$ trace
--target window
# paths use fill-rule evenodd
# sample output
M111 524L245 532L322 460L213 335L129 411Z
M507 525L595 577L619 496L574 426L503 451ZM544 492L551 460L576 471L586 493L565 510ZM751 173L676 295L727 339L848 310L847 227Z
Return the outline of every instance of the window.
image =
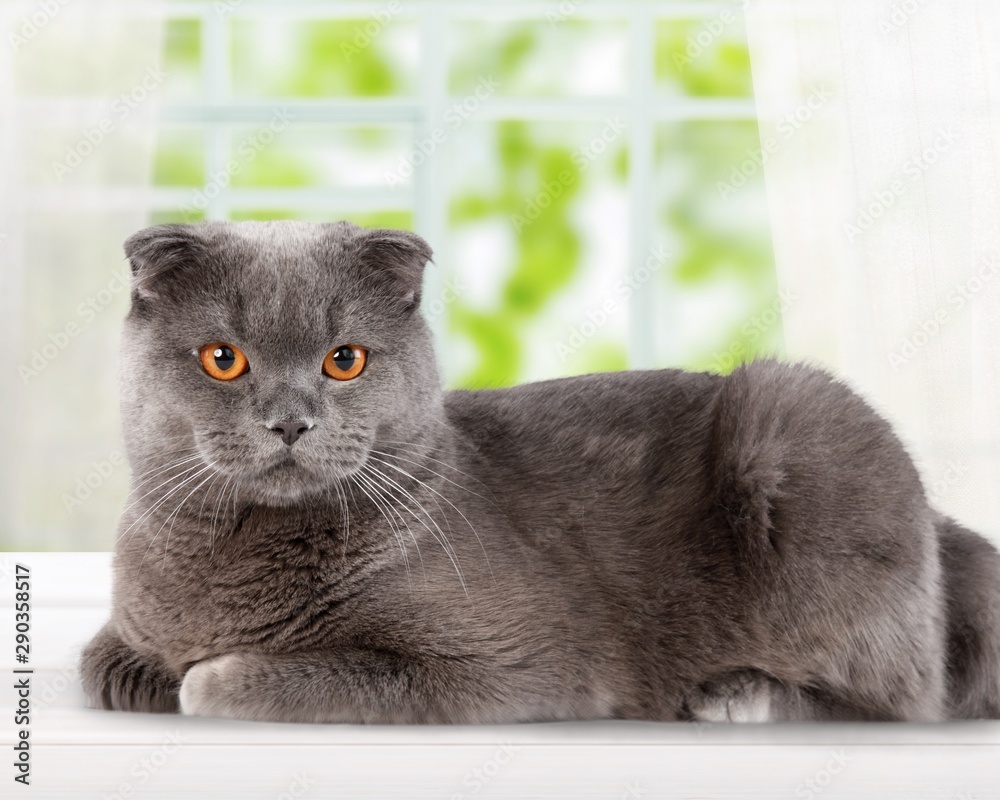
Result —
M737 3L575 1L544 3L330 3L221 0L217 2L167 2L165 22L138 8L128 24L83 47L92 62L75 71L58 57L73 46L72 31L52 25L17 54L16 91L23 106L27 199L24 248L9 303L32 310L17 322L12 368L43 364L11 391L18 408L16 468L9 453L4 547L108 549L128 484L120 446L112 359L128 293L119 289L120 241L142 223L209 219L351 219L363 225L413 228L429 239L437 254L427 277L424 308L438 339L443 376L450 387L486 387L594 371L671 366L726 371L751 354L782 351L780 309L767 219L746 36ZM115 157L85 158L60 177L49 166L86 141L86 132L110 116ZM131 73L98 61L135 39ZM67 322L82 324L77 307L93 298L99 309L78 336L65 334ZM126 96L114 112L109 98Z

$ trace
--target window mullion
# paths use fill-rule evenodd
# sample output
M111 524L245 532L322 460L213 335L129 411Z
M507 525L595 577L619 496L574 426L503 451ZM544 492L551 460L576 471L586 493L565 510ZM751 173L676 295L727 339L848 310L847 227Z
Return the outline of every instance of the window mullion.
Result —
M654 75L655 17L649 8L637 6L632 11L629 21L631 68L628 146L629 253L627 282L634 276L644 276L642 269L653 250L653 226L655 214L655 198L653 190L655 163L655 121L651 111L655 94ZM653 368L656 360L655 345L654 293L653 286L631 291L629 302L629 367L641 369Z

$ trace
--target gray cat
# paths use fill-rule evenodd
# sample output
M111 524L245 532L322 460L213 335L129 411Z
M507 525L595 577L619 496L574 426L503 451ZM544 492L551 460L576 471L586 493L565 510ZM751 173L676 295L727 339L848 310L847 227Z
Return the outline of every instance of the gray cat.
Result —
M124 246L133 270L132 306L124 328L121 407L133 485L116 546L113 616L82 654L83 683L91 705L106 709L169 712L259 720L370 723L493 723L606 718L661 720L915 720L1000 717L1000 555L985 540L932 510L910 459L887 423L845 386L818 370L764 360L725 377L670 370L594 375L497 390L442 392L429 333L417 307L429 246L415 234L336 223L212 223L153 227L133 235Z

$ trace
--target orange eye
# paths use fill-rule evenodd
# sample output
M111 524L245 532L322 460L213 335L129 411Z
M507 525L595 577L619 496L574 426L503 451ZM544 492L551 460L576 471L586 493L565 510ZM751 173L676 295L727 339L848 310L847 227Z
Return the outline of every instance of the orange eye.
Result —
M347 381L356 378L363 370L367 361L367 351L363 348L353 345L343 345L329 352L323 362L323 370L325 374L339 381Z
M202 347L199 352L201 362L206 372L212 377L221 381L230 381L244 374L248 368L248 360L241 350L232 345L224 343L212 343Z

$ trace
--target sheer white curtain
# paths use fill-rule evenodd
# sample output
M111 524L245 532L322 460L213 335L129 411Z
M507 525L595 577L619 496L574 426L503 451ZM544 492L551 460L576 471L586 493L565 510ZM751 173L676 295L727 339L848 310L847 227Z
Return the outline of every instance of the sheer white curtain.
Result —
M0 549L93 549L113 542L114 520L128 479L122 463L115 382L118 330L129 299L121 243L127 235L148 222L153 147L158 103L168 79L160 68L164 12L157 2L5 2L0 5L0 262L3 283L0 292L0 367L4 371L0 392Z
M897 425L924 474L928 490L939 508L1000 541L1000 57L1000 4L994 0L750 0L747 18L766 179L780 284L794 299L783 320L788 357L822 363L847 379Z

